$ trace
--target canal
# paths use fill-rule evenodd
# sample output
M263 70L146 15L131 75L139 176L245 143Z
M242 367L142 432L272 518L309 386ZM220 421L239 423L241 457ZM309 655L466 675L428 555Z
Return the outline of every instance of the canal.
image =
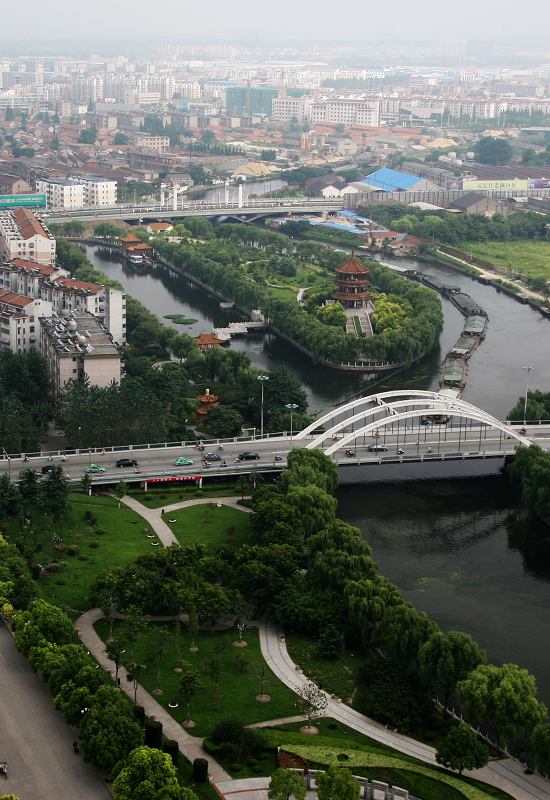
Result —
M340 515L363 531L380 566L380 572L395 582L414 605L430 614L443 628L463 630L473 635L494 662L514 662L526 667L537 677L541 698L550 706L550 658L547 643L550 639L550 532L526 525L511 502L505 481L496 479L440 481L341 488L339 493ZM471 357L465 398L502 419L524 391L525 379L521 366L528 363L536 368L531 381L532 388L550 389L550 322L528 307L451 269L402 259L394 263L419 269L469 293L490 315L486 339ZM247 353L255 367L267 370L284 365L304 384L312 410L320 410L367 390L376 381L377 389L437 388L440 362L462 330L463 318L450 302L443 300L444 326L439 349L409 369L386 379L337 372L315 365L289 345L272 335L257 335L234 340L231 346ZM220 309L218 302L184 280L158 268L142 275L122 266L119 260L88 246L87 253L94 266L114 278L159 317L176 312L197 320L195 324L177 328L195 335L238 318L237 312Z

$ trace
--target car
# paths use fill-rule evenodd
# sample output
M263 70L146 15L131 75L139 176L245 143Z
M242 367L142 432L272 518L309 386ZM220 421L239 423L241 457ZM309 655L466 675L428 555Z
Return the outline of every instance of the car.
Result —
M221 455L220 457L217 453L207 452L204 457L205 460L208 461L212 462L217 461L221 461Z
M385 452L389 449L386 446L378 444L375 444L368 447L368 451L371 452L377 453L378 452Z
M42 466L41 470L42 474L48 474L53 471L55 465L51 464L47 464L43 466Z
M127 458L123 458L116 461L116 466L120 468L127 467L136 467L138 462L134 459Z
M85 468L85 472L88 473L104 473L107 469L103 466L98 465L94 464L90 464L89 466Z
M175 460L174 465L177 466L189 466L193 464L193 460L187 457L179 457Z
M241 453L238 456L238 460L241 461L256 460L260 459L260 454L257 452L255 452L246 451Z

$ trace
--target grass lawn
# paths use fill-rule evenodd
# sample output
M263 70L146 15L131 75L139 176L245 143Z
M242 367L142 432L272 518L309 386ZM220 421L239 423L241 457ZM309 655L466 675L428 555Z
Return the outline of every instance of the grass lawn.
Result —
M199 631L196 640L199 650L195 653L190 652L191 637L187 630L182 630L180 641L180 659L178 656L173 626L149 624L145 632L137 638L134 655L139 662L147 664L146 653L147 640L158 627L163 627L171 633L162 663L160 684L163 694L155 697L180 724L187 718L187 712L179 692L179 674L173 670L181 659L191 663L199 673L203 687L194 697L191 704L191 715L198 725L188 732L201 737L210 734L217 723L224 719L241 719L245 724L296 715L296 695L276 678L266 665L261 654L258 629L251 629L244 636L248 646L242 649L232 646L239 636L235 630L216 632ZM149 664L141 680L142 685L151 693L156 687L157 665ZM267 703L258 702L255 698L260 692L260 681L258 674L264 667L267 683L264 690L273 698ZM212 660L217 658L221 665L218 689L209 669ZM108 636L108 624L103 620L96 624L97 633L104 639ZM178 703L178 709L169 709L169 703Z
M510 796L500 790L469 778L460 778L455 774L437 767L432 767L362 735L331 719L323 719L315 722L321 733L313 738L298 732L299 724L285 725L267 732L271 744L301 755L309 761L312 768L317 765L322 768L331 763L351 767L354 774L364 775L372 779L378 779L407 789L422 800L486 800L493 798L508 800Z
M129 484L128 494L149 508L158 508L183 501L205 497L217 497L240 496L241 492L235 483L219 483L213 482L200 488L196 486L183 485L150 489L146 492L138 488L138 484Z
M510 267L513 271L523 273L532 278L544 278L550 281L550 241L538 240L534 241L528 241L473 243L460 244L460 249L467 253L471 253L475 256L505 267Z
M37 582L41 596L50 602L65 606L74 611L83 612L89 608L88 596L91 585L99 574L111 568L133 561L137 556L152 551L152 543L158 541L149 525L134 512L124 507L119 510L117 500L106 496L87 496L71 492L66 517L61 525L52 523L50 518L40 514L35 510L32 514L32 527L24 535L26 548L34 559L42 565L56 564L61 565L59 571L46 578L39 578ZM20 521L16 518L8 520L6 525L10 540L15 542L20 535ZM96 521L92 524L83 517L86 511L92 512ZM154 536L147 539L147 534Z
M213 502L202 505L194 506L165 514L163 519L169 526L181 545L202 544L211 547L217 547L228 544L236 547L249 542L251 531L249 514L231 507L223 506L219 508ZM177 520L173 524L168 520Z
M347 650L336 660L330 660L324 659L318 655L316 642L298 634L286 634L286 643L291 659L303 669L307 676L324 689L338 696L347 704L352 704L357 690L359 670L363 660L362 656Z

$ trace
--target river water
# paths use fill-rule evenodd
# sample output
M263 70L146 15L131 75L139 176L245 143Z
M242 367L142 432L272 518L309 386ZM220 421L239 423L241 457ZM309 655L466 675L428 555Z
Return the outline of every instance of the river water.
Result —
M431 615L444 629L460 629L473 635L494 662L517 662L537 676L541 697L550 707L550 531L528 525L514 508L504 479L437 481L341 488L339 495L341 517L363 530L383 573L400 587L406 598ZM486 339L470 359L468 384L463 397L502 419L525 390L524 364L536 367L531 379L532 388L550 389L550 322L528 307L451 269L400 259L395 264L417 268L469 293L490 315ZM247 353L256 368L267 370L284 365L303 382L312 410L321 410L366 390L376 382L377 390L403 388L437 388L440 361L459 336L464 319L449 301L443 300L444 326L439 349L418 364L388 379L342 373L316 366L289 345L272 335L256 335L233 340L231 346ZM239 318L237 312L220 309L218 302L184 280L158 268L138 275L109 256L87 247L87 255L96 267L115 279L159 317L176 312L198 320L193 325L177 328L195 335Z

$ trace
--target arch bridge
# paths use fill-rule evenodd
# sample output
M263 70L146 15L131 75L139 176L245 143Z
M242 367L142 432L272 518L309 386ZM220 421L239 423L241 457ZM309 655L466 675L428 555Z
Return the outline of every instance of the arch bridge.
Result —
M532 441L518 429L444 390L438 392L418 390L395 390L357 398L326 413L295 436L296 443L308 449L319 448L337 460L345 455L386 458L390 456L414 459L426 455L461 455L468 452L488 455L512 452L517 444L531 445Z

